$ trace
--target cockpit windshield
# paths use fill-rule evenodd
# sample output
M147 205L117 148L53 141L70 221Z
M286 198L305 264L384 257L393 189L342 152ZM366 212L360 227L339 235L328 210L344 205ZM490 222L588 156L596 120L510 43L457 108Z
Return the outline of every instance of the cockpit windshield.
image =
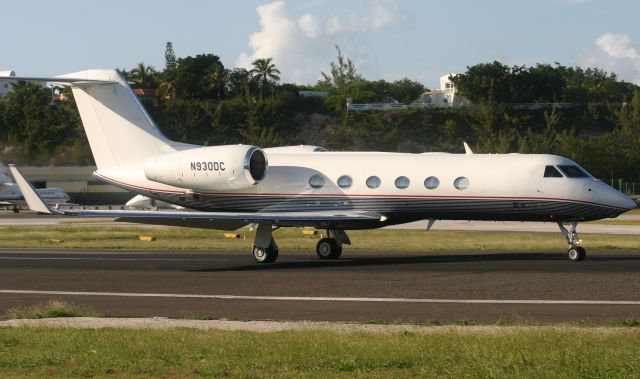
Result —
M558 168L569 178L585 178L589 177L589 174L588 174L583 170L580 167L572 165L559 165Z
M547 178L561 178L564 176L553 166L546 166L545 168L544 177Z

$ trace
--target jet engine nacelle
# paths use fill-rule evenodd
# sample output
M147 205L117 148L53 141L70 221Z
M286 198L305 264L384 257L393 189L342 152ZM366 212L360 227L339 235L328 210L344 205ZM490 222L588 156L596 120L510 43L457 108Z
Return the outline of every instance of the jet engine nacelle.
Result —
M228 145L222 146L201 147L158 156L147 160L144 165L144 172L147 179L157 182L181 188L198 191L218 191L242 189L247 188L260 182L266 175L268 167L267 157L262 150L254 146L242 145Z

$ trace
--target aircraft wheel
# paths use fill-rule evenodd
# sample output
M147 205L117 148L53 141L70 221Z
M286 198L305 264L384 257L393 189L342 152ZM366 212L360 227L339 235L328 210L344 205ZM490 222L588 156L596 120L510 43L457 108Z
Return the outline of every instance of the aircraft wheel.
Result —
M278 248L270 246L269 248L264 248L253 246L252 254L255 261L259 263L271 263L275 262L278 256Z
M318 241L316 248L316 253L320 259L338 259L342 252L342 248L334 238L323 238Z
M20 209L16 206L14 206L12 210L13 210L14 213L19 213L20 211Z
M586 251L583 247L579 246L574 246L576 247L571 247L568 251L568 259L575 262L584 260L586 256Z

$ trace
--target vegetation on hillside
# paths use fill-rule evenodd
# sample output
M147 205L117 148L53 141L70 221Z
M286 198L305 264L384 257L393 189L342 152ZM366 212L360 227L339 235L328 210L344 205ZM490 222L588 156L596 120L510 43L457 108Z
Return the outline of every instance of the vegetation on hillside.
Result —
M408 104L427 89L418 82L407 78L393 82L365 79L359 74L354 64L337 49L337 57L315 86L281 83L277 63L268 57L256 60L251 69L224 67L218 56L209 54L177 58L169 42L165 52L165 66L162 70L140 63L130 70L118 70L137 88L152 89L157 98L144 100L144 104L163 132L173 139L203 145L246 143L266 147L284 144L305 144L320 145L330 149L415 152L432 151L463 152L462 141L467 141L477 153L553 153L575 159L595 175L607 181L622 179L627 182L640 182L640 92L638 86L618 80L615 74L593 69L544 64L509 67L499 62L483 63L468 67L465 73L452 78L459 92L475 104L465 108L429 108L375 112L347 112L346 101L350 97L355 102L397 101ZM63 90L69 101L52 103L51 90L32 84L18 83L11 94L0 103L0 159L13 160L21 164L87 164L92 160L71 94ZM300 89L327 92L326 97L304 97L299 94ZM522 103L537 103L537 107L522 107Z

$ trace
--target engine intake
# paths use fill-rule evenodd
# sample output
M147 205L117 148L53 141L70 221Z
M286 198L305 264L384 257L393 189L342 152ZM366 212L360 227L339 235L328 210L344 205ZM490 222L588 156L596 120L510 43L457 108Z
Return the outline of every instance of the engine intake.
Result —
M265 154L259 147L244 145L228 145L222 146L201 147L158 156L150 159L144 164L144 172L147 179L176 187L199 191L218 191L244 189L256 184L265 178L268 168L268 162Z

